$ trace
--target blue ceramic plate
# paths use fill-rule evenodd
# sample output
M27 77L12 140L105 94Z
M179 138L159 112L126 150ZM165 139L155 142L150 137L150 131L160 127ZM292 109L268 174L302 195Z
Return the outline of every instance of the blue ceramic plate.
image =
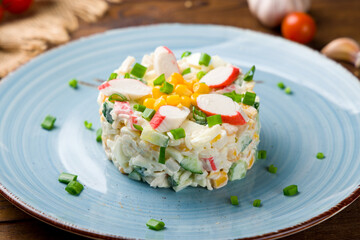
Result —
M0 88L0 190L5 197L25 211L49 223L67 230L92 237L156 239L228 239L256 237L279 237L299 231L324 220L340 210L359 196L360 170L360 94L360 85L358 80L336 63L307 48L279 38L237 28L220 26L167 24L115 30L80 40L50 51L33 60L1 81ZM245 179L233 182L223 188L213 191L197 188L189 188L177 193L169 189L153 189L146 184L134 181L120 174L106 158L101 145L95 141L95 131L89 131L84 126L84 120L92 121L94 130L99 127L97 89L82 84L76 91L68 86L68 82L72 77L96 85L95 78L107 78L110 72L119 66L126 55L133 55L140 61L143 54L152 52L158 45L167 45L179 57L184 50L217 54L247 71L253 64L257 67L255 78L260 81L255 90L261 98L261 149L267 150L267 160L258 160ZM86 186L78 198L68 194L57 178L62 171L78 174L80 182ZM145 224L151 217L166 222L166 229L158 232L148 230ZM56 128L51 131L43 130L39 125L48 113L57 117ZM292 197L283 196L282 188L297 183L300 193ZM281 81L292 89L293 94L289 96L276 86ZM239 196L240 206L230 205L229 198L233 195ZM271 164L279 168L275 175L267 172L266 167ZM252 206L253 199L262 199L262 205L259 209ZM323 152L327 157L322 160L316 159L317 152Z

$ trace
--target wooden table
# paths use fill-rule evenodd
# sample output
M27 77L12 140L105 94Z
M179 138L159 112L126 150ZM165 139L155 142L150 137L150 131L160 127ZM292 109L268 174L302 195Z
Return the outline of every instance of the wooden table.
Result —
M177 0L126 0L120 4L112 6L108 14L98 22L94 24L81 23L80 29L73 34L73 40L81 37L104 31L108 29L139 25L170 22L193 23L207 23L229 25L255 30L279 36L279 28L269 29L262 26L257 21L250 13L247 6L246 0L195 0L191 1ZM345 36L354 38L360 43L360 0L314 0L310 13L315 18L318 28L317 35L309 47L319 50L332 39ZM39 221L22 212L0 196L0 240L17 239L37 240L60 239L87 239L82 237L60 230ZM329 240L346 239L360 239L360 200L358 200L340 213L321 224L284 239L325 239ZM341 63L359 79L359 71L349 64Z

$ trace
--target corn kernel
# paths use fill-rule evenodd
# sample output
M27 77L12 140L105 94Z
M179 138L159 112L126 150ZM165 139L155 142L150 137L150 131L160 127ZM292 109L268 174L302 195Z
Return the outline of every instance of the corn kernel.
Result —
M162 96L163 95L165 94L161 92L160 91L160 86L156 86L152 88L152 97L156 99Z
M176 94L180 95L181 96L190 96L192 95L192 91L188 89L186 85L182 84L180 84L176 86L175 89Z
M253 166L254 162L254 155L253 155L249 162L249 164L248 169L249 169Z
M195 106L197 106L197 100L196 102L197 97L201 94L197 93L193 93L191 96L191 104Z
M177 105L180 103L180 96L178 95L169 95L168 97L167 95L166 101L168 105L176 106Z
M188 89L192 91L194 83L198 82L200 80L195 79L197 80L188 81L184 81L184 83L188 88Z
M190 97L186 96L181 96L180 101L182 105L188 108L190 108L191 102L191 101Z
M204 83L197 82L193 84L193 91L196 93L206 94L210 92L211 91L209 87L209 86Z
M215 174L214 173L214 177L211 177L211 182L213 187L216 188L220 188L226 185L228 180L228 177L226 173L227 172L221 171L219 172Z
M212 139L210 143L212 144L216 142L221 139L221 134L219 134L213 139Z
M163 95L159 98L162 99L165 101L166 101L168 95L166 94Z
M174 85L175 87L178 84L180 84L184 83L184 79L182 75L178 73L173 73L168 80L168 82Z
M155 99L153 98L146 98L143 103L144 106L151 109L155 109L154 108Z
M167 103L163 98L159 98L155 101L154 105L154 109L157 111L161 106L168 104Z
M176 106L179 108L185 107L180 103Z

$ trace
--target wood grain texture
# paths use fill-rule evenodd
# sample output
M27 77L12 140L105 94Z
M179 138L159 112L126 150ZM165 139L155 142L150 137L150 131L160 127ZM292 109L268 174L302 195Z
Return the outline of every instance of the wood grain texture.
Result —
M171 22L190 23L208 23L241 27L275 35L280 35L279 28L270 29L262 26L250 13L247 6L246 0L195 0L191 1L179 0L125 0L120 4L112 5L106 16L95 24L81 22L79 30L73 33L72 38L73 40L96 33L102 32L109 29L151 24ZM318 30L314 40L308 46L319 51L327 43L335 38L344 36L353 38L360 42L360 33L359 29L360 17L360 0L314 0L310 12L317 24ZM16 208L0 196L0 240L11 239L17 240L24 239L76 239L88 239L58 229L34 219ZM316 226L286 238L293 240L307 239L316 240L360 239L360 200L357 200L343 211L322 223ZM360 79L359 70L354 68L351 64L342 63L347 69Z

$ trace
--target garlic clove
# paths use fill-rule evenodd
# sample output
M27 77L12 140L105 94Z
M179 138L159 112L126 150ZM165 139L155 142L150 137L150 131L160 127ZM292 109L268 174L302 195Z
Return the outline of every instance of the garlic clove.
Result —
M325 46L321 51L322 54L326 55L326 56L335 60L341 60L352 63L357 67L360 67L360 47L358 43L354 40L350 38L339 38L332 41Z

